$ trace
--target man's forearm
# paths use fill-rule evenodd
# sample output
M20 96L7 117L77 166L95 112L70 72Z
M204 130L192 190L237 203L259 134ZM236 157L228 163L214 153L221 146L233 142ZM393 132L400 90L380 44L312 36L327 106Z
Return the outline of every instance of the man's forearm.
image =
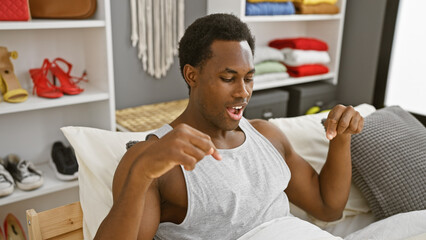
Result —
M329 150L326 163L323 167L319 176L319 180L321 195L323 201L333 218L339 218L346 204L350 190L351 178L351 173L352 169L351 164L351 156L350 151L351 135L347 134L342 135L338 135L332 140L330 142Z

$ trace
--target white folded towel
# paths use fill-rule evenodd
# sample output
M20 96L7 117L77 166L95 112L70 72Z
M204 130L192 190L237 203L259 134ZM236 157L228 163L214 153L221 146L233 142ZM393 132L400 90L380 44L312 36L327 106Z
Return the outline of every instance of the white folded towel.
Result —
M280 50L284 55L284 62L286 65L293 66L299 66L309 64L326 64L330 62L330 57L327 51L307 50L303 50L288 48L284 48Z
M271 47L265 46L261 46L263 47L257 47L255 51L254 60L254 64L257 64L261 62L268 61L277 61L281 62L284 60L284 56L282 52L279 50Z
M266 74L258 75L254 77L254 84L262 82L267 82L272 81L283 80L287 78L289 78L289 74L286 72L279 72L275 73L270 73Z

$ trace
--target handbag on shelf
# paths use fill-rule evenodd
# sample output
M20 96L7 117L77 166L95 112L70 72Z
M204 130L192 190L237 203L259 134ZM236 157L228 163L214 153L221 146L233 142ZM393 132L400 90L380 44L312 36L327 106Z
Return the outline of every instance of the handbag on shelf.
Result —
M0 0L0 21L26 21L30 20L30 13L29 9L28 0Z
M95 13L97 5L96 0L29 0L30 10L32 19L33 18L62 19L84 19L89 18Z

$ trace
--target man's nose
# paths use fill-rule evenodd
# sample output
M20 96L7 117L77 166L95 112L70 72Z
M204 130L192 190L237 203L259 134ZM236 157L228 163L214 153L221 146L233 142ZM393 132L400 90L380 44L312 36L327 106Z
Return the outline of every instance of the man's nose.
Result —
M237 81L236 85L237 85L235 90L234 93L234 97L238 97L243 98L245 99L249 97L251 92L251 86L250 88L249 83L246 83L243 78L242 80L238 81Z

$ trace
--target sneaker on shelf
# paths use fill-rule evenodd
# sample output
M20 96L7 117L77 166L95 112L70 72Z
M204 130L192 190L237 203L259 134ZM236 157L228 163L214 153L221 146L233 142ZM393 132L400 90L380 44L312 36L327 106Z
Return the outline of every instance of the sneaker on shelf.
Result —
M56 141L52 147L50 164L56 175L58 179L67 181L77 179L78 177L78 165L74 151L71 146L67 147L60 141Z
M27 191L28 190L33 190L38 188L43 185L43 177L42 172L36 169L32 163L26 160L21 160L17 155L13 154L9 154L5 159L6 164L6 168L10 173L14 179L16 184L19 189Z
M22 226L19 221L13 214L9 213L6 217L4 221L4 225L5 237L7 240L25 240L27 239L25 233L25 232L22 227Z
M13 178L9 172L5 169L5 162L1 157L0 159L0 197L6 196L11 194L13 192L14 188L14 183Z

